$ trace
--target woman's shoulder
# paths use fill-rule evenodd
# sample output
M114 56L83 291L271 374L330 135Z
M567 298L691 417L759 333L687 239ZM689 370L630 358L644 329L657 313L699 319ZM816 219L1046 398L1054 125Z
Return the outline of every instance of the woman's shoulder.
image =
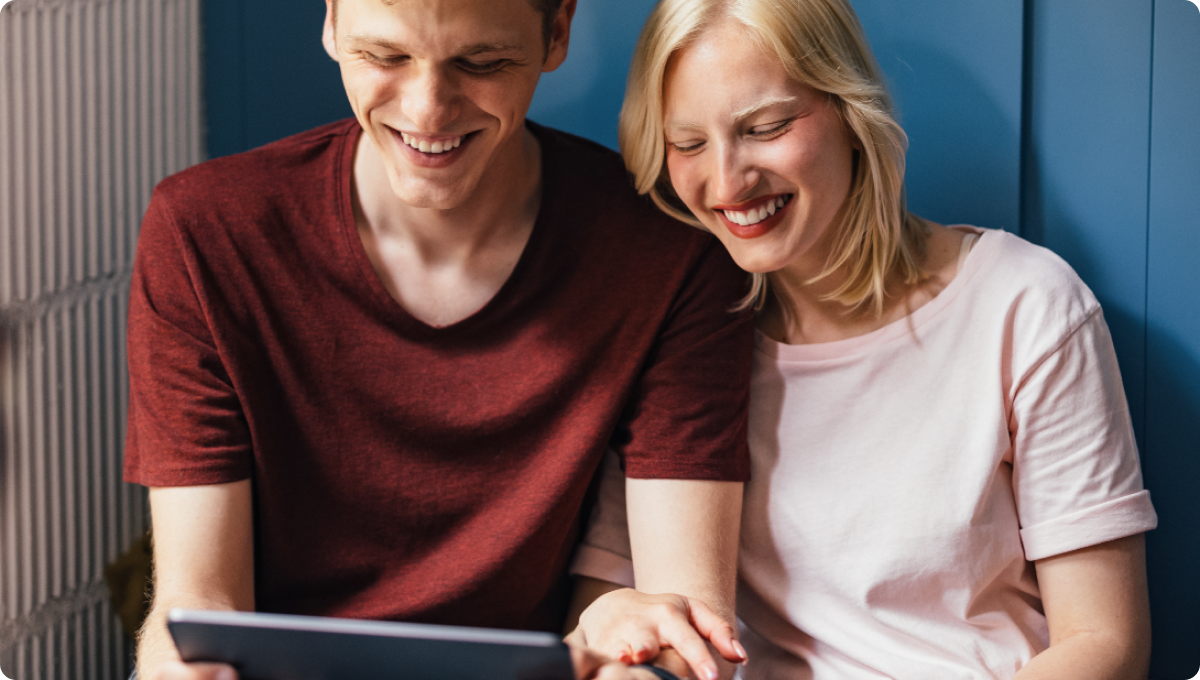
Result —
M1070 333L1100 308L1099 302L1086 284L1064 259L1049 249L1002 230L956 225L955 229L978 234L979 238L959 273L970 278L967 288L973 304L1002 309L1008 323L1047 331L1047 326L1057 326L1065 333Z

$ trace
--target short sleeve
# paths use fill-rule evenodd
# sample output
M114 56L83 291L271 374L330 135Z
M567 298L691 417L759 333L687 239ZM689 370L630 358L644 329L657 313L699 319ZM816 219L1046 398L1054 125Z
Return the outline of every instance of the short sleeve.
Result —
M716 238L706 238L707 243L691 273L675 298L625 410L623 425L612 443L624 459L626 476L637 478L663 478L742 481L749 479L748 416L749 386L753 352L753 314L731 311L746 288L746 274L736 267Z
M1158 519L1142 482L1139 459L1112 341L1101 312L1097 308L1055 349L1035 364L1022 379L1013 401L1010 424L1014 445L1013 483L1026 559L1036 560L1150 530L1156 526Z
M180 233L163 192L158 189L152 199L140 233L131 284L127 340L130 383L130 397L124 468L125 481L151 486L179 486L232 482L252 476L251 439L239 401L214 342L197 281L200 277L194 250L183 245L190 242Z
M634 576L625 500L625 477L620 468L619 460L614 452L607 451L601 467L599 492L585 533L576 550L569 569L572 574L585 576L629 587L634 587Z

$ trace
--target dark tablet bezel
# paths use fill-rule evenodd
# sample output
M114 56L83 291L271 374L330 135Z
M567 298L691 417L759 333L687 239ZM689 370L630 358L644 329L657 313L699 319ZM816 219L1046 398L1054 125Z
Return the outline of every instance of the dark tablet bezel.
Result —
M238 669L241 680L371 680L399 678L414 680L575 680L568 648L557 636L547 633L258 613L172 609L168 615L168 627L184 661L228 663Z

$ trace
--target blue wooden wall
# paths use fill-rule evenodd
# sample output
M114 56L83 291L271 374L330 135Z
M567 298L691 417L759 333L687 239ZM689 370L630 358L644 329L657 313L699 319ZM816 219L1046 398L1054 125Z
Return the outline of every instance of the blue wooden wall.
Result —
M1154 639L1153 678L1191 678L1200 666L1200 457L1200 12L1189 0L853 0L895 93L910 142L908 189L913 211L939 221L971 223L1014 231L1063 255L1098 294L1113 333L1142 454L1146 481L1160 516L1160 527L1148 536ZM319 0L208 0L205 11L209 154L233 153L349 114L337 72L318 44L324 7ZM546 77L533 105L531 118L615 146L615 124L630 53L651 0L580 0L570 57L561 70Z

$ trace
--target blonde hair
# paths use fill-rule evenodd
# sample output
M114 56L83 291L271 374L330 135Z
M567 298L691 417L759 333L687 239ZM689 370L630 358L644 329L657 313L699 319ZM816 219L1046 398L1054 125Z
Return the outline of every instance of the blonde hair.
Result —
M660 0L648 19L635 50L619 124L619 146L639 193L648 195L670 216L703 228L673 190L664 159L663 102L664 78L670 59L716 20L727 18L741 23L761 47L778 56L787 74L796 81L827 94L858 141L859 150L851 190L844 207L841 230L825 270L809 281L813 283L844 267L848 279L827 297L855 309L869 307L878 315L882 313L888 276L896 272L910 285L926 277L919 264L928 232L926 224L906 210L903 180L907 137L893 116L891 100L855 13L845 0ZM767 277L754 273L751 290L740 306L761 308L767 296Z

